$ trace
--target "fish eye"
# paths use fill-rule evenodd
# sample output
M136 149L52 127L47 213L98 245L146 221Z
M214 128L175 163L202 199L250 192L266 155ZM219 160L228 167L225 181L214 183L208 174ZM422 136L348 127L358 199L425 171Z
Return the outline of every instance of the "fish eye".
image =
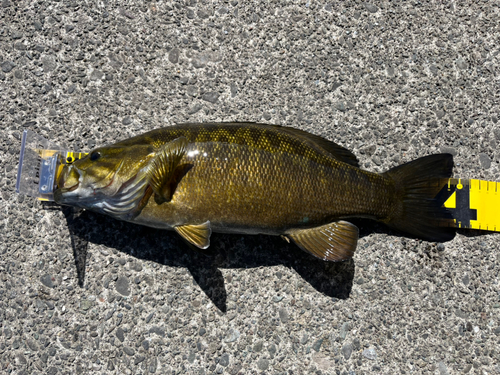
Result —
M96 151L95 151L91 153L90 158L91 161L97 161L101 156L100 152Z

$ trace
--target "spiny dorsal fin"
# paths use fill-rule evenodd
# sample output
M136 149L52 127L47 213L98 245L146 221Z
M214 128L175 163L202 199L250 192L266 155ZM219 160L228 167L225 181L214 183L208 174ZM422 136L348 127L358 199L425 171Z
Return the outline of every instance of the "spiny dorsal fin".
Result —
M155 194L156 201L160 204L171 200L171 181L175 170L185 153L188 142L185 137L180 137L164 145L155 155L146 168L145 173L149 184Z
M315 144L338 160L356 167L359 167L359 163L356 156L352 152L345 148L339 145L320 136L315 135L302 130L289 127L285 127L278 125L273 125L273 127L278 127L282 130L299 138L305 139Z
M303 130L279 125L272 125L250 122L237 122L235 123L224 123L225 125L256 126L267 128L271 127L283 132L287 133L292 136L309 142L310 146L315 146L329 154L336 159L340 161L359 168L359 163L356 156L349 150L339 145L320 136L312 134Z
M318 227L305 229L294 229L285 235L291 239L303 250L323 260L330 261L339 261L346 260L352 257L356 249L358 237L358 228L354 225L345 221L338 221Z
M207 249L210 244L211 228L210 221L201 224L195 225L186 225L178 226L174 227L177 233L181 235L185 240L197 247L201 249Z

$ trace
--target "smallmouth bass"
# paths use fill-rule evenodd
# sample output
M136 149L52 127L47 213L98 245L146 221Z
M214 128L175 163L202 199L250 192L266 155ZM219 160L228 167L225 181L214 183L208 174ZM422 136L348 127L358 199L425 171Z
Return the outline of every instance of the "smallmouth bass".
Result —
M315 256L328 261L344 260L353 256L357 244L358 228L347 220L353 218L368 218L382 222L404 233L426 240L443 242L453 238L454 230L440 227L437 222L447 214L435 198L440 188L438 180L452 176L453 160L451 154L437 154L424 157L379 174L360 169L356 158L350 151L323 138L295 128L251 123L198 124L183 124L156 130L107 146L96 148L85 157L64 168L58 179L54 197L57 203L81 207L123 220L156 228L173 229L187 241L203 250L209 246L211 232L279 235Z

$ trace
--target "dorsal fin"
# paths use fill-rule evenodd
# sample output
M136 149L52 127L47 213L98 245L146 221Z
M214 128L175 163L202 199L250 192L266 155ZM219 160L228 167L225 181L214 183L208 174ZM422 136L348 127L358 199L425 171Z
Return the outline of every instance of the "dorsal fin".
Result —
M222 123L226 125L253 126L257 126L276 129L278 131L286 133L294 137L307 142L310 146L327 153L338 160L356 167L359 167L359 163L356 156L349 150L339 145L320 136L312 134L306 131L290 127L278 125L273 125L251 122L227 122L229 123Z
M308 132L299 129L277 125L272 125L273 127L277 127L281 130L288 133L293 135L298 138L304 139L315 144L338 160L356 167L359 167L359 163L356 156L352 152L345 148L339 145L320 136L312 134Z

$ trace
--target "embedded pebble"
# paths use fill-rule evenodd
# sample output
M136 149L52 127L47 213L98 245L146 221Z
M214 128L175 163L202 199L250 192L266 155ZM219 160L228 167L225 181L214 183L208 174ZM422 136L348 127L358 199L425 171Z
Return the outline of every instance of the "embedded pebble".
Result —
M487 169L489 169L491 166L491 159L488 155L484 153L480 153L479 156L479 160L482 167L482 168Z
M257 368L258 366L259 370L264 371L268 369L269 365L269 360L265 358L260 358L257 363Z
M46 274L40 278L40 280L42 283L44 285L50 288L54 288L53 277L48 274Z
M132 120L130 116L127 116L123 118L122 123L124 125L128 125L132 123Z
M133 348L126 346L125 347L124 345L123 350L128 356L133 356L135 354L135 350Z
M124 276L120 276L116 281L115 286L116 291L121 294L121 295L126 296L130 295L130 291L129 282L128 278Z
M225 335L224 341L230 343L230 342L234 342L240 337L240 333L238 330L234 329L230 329L226 336ZM200 331L200 335L202 335L201 333L201 329Z
M226 353L220 357L219 364L224 367L226 367L228 366L230 361L229 360L229 355Z
M370 348L363 350L362 355L366 358L371 360L375 360L377 358L377 354L375 349L373 348Z
M215 92L209 92L204 94L200 97L204 100L211 103L216 103L219 97L219 93Z
M282 323L287 323L289 319L289 314L286 309L280 309L279 312L279 317Z
M180 53L179 49L175 48L171 50L168 55L168 59L170 62L175 64L178 63Z
M117 327L115 334L118 339L123 343L125 338L124 336L124 332L122 328L120 326L118 329Z
M85 299L80 302L80 308L85 311L89 310L93 305L93 302L89 300Z
M16 65L11 61L5 61L1 64L1 68L4 73L9 73Z
M351 356L353 349L353 348L352 344L348 343L349 344L345 344L342 348L342 352L344 356L344 358L348 360Z
M447 367L444 362L440 361L438 364L438 368L439 372L440 375L449 375L449 371L448 371Z
M339 335L340 339L343 340L345 339L349 331L350 327L348 322L344 322L341 327Z
M376 5L369 3L365 3L367 2L363 3L363 4L366 9L367 10L371 13L376 13L378 11L378 7Z

